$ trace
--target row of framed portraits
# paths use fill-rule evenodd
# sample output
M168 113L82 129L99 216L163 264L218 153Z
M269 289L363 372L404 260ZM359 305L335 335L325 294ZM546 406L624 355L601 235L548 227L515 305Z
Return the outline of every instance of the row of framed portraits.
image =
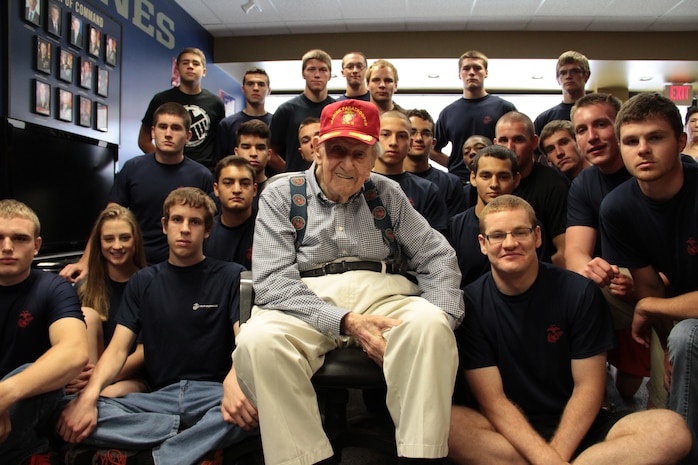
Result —
M68 26L64 27L63 20L64 16L61 4L52 0L48 2L48 13L45 18L41 11L42 0L25 0L25 9L24 20L40 28L45 21L47 32L56 37L63 37L66 32L69 45L82 49L86 49L88 54L96 58L103 58L108 65L116 66L118 53L118 42L115 37L106 34L102 34L102 30L92 25L85 25L81 17L72 13L66 15Z
M58 78L63 81L72 84L75 82L77 74L77 82L79 86L85 89L94 90L95 93L106 98L109 94L109 68L96 65L91 60L84 57L78 57L68 49L60 47L55 47L57 50L54 54L54 48L53 43L35 35L36 45L36 52L35 69L40 72L48 75L52 74L55 53L58 53Z
M45 116L51 116L53 107L55 107L54 113L56 119L63 121L77 124L81 126L95 129L104 132L108 132L108 106L101 102L95 101L83 95L74 96L72 91L61 88L56 89L55 100L52 101L52 89L49 83L36 79L34 79L34 113Z

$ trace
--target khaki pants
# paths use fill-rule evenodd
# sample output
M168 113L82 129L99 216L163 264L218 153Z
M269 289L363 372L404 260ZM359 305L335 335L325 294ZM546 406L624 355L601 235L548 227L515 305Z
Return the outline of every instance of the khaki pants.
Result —
M403 320L402 324L385 332L386 346L383 368L387 385L387 405L395 425L398 455L408 457L438 458L446 456L451 400L458 362L456 343L445 312L419 297L418 287L402 276L366 271L352 271L341 274L302 279L304 283L322 299L332 304L358 313L381 315ZM323 431L316 396L310 378L323 365L325 353L336 348L357 343L348 337L333 338L323 335L312 326L285 312L255 307L251 319L242 325L233 358L241 388L258 409L266 465L309 465L331 456L333 451Z

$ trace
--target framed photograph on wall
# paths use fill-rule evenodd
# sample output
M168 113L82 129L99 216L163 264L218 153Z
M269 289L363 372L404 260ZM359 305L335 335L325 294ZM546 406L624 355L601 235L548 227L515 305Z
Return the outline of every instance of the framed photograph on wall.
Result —
M73 53L61 47L59 55L59 78L64 81L71 83L73 82L73 76L74 62L75 58Z
M38 80L34 80L34 112L41 115L49 116L51 112L51 87L48 83Z
M93 63L85 58L80 58L80 74L79 85L84 88L88 89L92 89L93 77Z
M109 75L109 71L106 69L98 67L97 78L97 89L96 93L103 97L108 97Z
M37 70L43 73L51 74L52 64L52 44L46 40L40 37L36 36L36 59L35 66Z
M69 122L73 122L73 93L65 89L59 88L57 97L58 107L58 119Z
M89 28L89 32L88 53L92 56L96 57L100 57L101 47L102 42L101 37L102 33L100 29L99 29L94 26L90 25Z
M83 20L78 16L74 14L70 14L70 26L69 43L74 46L79 48L83 48Z
M24 5L24 19L28 22L37 26L41 26L41 0L25 0Z
M46 28L48 33L58 37L62 37L62 9L59 4L51 0L48 5L48 15Z
M117 62L118 44L117 40L113 37L105 34L105 62L111 66L115 66Z
M92 100L84 96L78 96L79 115L78 122L80 126L88 127L92 127Z
M96 120L96 124L95 128L99 131L106 132L108 131L108 106L105 104L96 101L95 106Z

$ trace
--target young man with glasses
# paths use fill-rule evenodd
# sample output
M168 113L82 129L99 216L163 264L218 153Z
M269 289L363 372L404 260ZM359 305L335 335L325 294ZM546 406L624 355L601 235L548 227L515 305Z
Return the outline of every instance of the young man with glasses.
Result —
M348 53L343 57L341 75L346 78L347 84L345 94L339 97L337 101L352 99L370 101L370 94L367 87L366 74L368 68L366 56L362 52L357 51Z
M541 232L532 207L521 198L511 195L501 195L488 204L481 213L479 241L482 253L488 256L492 270L465 289L466 317L457 334L461 364L478 409L453 405L449 438L449 458L457 464L592 464L596 465L624 463L643 464L673 464L689 452L691 441L685 421L665 408L627 414L602 410L606 376L606 352L615 345L612 322L602 293L594 283L577 274L539 261L535 249L541 245Z
M534 123L535 133L540 135L544 126L551 121L556 120L571 120L570 111L572 107L585 93L585 86L591 74L589 64L587 57L580 53L575 51L565 51L558 59L556 67L556 79L562 89L563 95L563 101L559 104L543 112L535 119Z
M407 115L412 125L411 134L411 146L407 155L403 162L403 166L406 171L428 180L436 184L446 204L449 218L468 209L467 198L464 194L462 183L457 176L433 167L429 163L429 155L435 143L434 132L434 122L427 110L414 109L408 111Z

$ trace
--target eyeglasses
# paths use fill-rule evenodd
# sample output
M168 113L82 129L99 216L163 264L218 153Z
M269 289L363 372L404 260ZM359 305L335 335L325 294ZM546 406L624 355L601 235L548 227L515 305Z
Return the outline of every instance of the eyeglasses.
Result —
M582 69L578 68L571 68L573 69L565 70L561 70L558 72L558 76L561 77L566 77L567 75L572 76L577 76L582 75L584 71Z
M433 133L431 131L427 130L423 130L419 132L415 130L412 130L410 134L412 136L410 137L415 137L418 133L424 139L431 138L433 137Z
M497 244L501 243L505 240L508 235L511 235L514 239L519 240L523 240L527 238L534 232L534 228L519 228L509 232L498 231L490 234L486 234L485 237L490 244Z

